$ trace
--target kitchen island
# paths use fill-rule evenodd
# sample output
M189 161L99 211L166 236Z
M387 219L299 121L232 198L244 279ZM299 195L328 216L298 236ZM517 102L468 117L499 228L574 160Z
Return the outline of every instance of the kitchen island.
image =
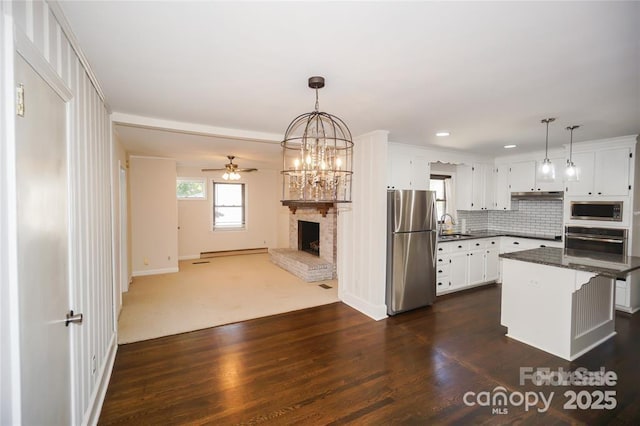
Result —
M640 257L622 256L550 247L530 250L500 254L503 261L501 316L501 325L508 327L507 336L570 361L577 358L615 335L615 278L625 278L629 274L637 274L640 267Z

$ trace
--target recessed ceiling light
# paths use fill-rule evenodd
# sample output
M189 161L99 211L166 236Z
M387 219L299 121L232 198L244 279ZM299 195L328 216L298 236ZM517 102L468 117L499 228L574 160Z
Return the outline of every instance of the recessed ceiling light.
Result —
M442 132L438 132L437 131L436 136L441 137L443 137L450 136L450 132L444 131L440 131Z
M515 148L518 145L511 144L509 145L505 145L504 148L507 149Z

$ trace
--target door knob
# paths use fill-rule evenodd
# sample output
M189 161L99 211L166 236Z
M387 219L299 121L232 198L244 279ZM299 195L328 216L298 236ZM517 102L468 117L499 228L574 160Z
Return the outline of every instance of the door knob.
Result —
M66 314L66 318L65 325L66 326L68 327L70 323L76 323L81 324L83 320L83 315L82 313L74 314L74 310L70 310L69 313Z

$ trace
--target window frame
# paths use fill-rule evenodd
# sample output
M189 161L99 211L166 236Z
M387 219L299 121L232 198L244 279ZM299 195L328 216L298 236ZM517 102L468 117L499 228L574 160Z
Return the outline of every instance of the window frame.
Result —
M212 225L211 230L214 232L240 231L247 230L247 187L246 183L240 182L226 182L228 181L218 182L212 180L211 190L212 188L212 200L211 205ZM241 197L242 201L242 204L238 206L234 205L216 205L216 187L219 185L237 185L241 187L242 193ZM241 207L242 217L242 223L239 225L216 225L216 218L215 213L217 207Z
M176 194L177 200L182 201L202 201L208 199L207 195L208 195L207 179L204 177L176 177ZM194 182L201 183L203 187L202 196L192 197L182 197L178 195L177 190L178 185L183 182Z
M443 198L437 198L437 195L435 200L437 205L437 202L444 202L444 210L446 214L447 207L447 203L446 192L444 189L444 181L447 179L452 179L454 178L450 175L440 174L430 174L430 180L441 180L443 183ZM442 215L436 219L438 224L442 224L444 222L440 220L442 216Z

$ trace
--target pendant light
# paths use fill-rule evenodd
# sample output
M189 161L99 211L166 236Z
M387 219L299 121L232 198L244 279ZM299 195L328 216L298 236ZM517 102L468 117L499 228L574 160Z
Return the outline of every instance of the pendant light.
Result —
M318 203L329 204L341 202L351 202L351 187L353 144L351 133L344 121L337 117L319 110L318 90L325 86L325 79L319 75L308 78L308 87L314 89L316 97L315 110L298 116L288 126L281 144L283 153L283 187L282 202L286 205Z
M567 182L568 181L579 181L578 173L577 169L572 160L572 140L573 130L574 130L580 127L579 125L567 126L566 129L570 131L570 146L569 159L567 160L567 164L565 172Z
M546 130L545 153L545 158L539 166L537 173L537 180L542 181L553 181L555 178L555 168L553 164L548 157L548 135L549 123L555 121L555 118L547 118L540 121L546 124Z

